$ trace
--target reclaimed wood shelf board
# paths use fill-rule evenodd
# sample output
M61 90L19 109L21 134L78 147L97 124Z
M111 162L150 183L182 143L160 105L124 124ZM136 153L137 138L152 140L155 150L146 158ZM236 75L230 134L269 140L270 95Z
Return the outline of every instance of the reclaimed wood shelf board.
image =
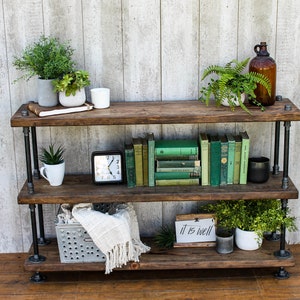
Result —
M282 171L277 175L270 174L270 178L266 183L260 184L249 183L244 185L226 185L217 187L205 186L164 186L128 188L126 184L114 185L93 185L91 174L83 175L66 175L63 184L57 187L53 187L44 179L34 180L34 194L28 194L26 181L18 196L18 204L54 204L69 203L71 204L93 202L91 203L112 202L112 198L116 202L146 202L169 201L186 201L221 200L235 200L242 199L246 200L263 198L268 199L298 199L298 191L290 178L289 181L289 186L286 190L281 187L282 177Z
M252 251L245 251L235 248L233 253L224 255L218 254L214 247L198 248L175 248L167 250L160 250L153 247L149 253L140 255L140 262L128 262L127 265L114 270L151 270L184 269L212 269L235 268L251 268L274 267L291 267L295 265L295 261L293 256L284 259L280 259L274 256L274 252L279 249L279 242L269 241L265 240L262 247L258 250ZM40 247L40 254L46 257L46 261L39 263L32 263L27 259L24 266L26 271L42 272L71 271L105 271L105 263L101 262L97 263L60 263L58 247L55 239L52 242L48 245ZM148 238L145 243L151 246L151 242Z
M281 101L277 101L273 106L268 106L263 113L257 106L246 105L252 114L248 114L239 107L232 111L228 108L220 107L216 107L213 102L208 108L204 103L197 100L166 101L112 102L110 107L106 109L94 109L90 111L77 113L44 117L39 117L33 113L28 111L28 116L24 116L22 112L27 110L27 103L21 106L11 119L11 127L31 127L54 126L81 126L104 125L125 125L148 124L176 124L209 123L257 122L290 121L300 121L300 111L288 98Z

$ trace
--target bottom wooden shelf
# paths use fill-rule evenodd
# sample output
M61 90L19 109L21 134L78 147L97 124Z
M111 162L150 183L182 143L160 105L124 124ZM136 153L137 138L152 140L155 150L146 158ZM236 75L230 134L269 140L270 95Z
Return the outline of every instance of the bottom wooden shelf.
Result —
M213 269L236 268L250 268L273 267L291 267L295 265L295 261L292 254L290 258L280 259L275 257L273 253L279 249L279 242L269 241L265 240L261 249L253 251L244 251L236 248L232 254L221 255L216 252L215 247L197 248L175 248L168 250L160 250L152 247L150 252L146 254L141 254L139 262L130 262L125 266L119 269L114 270L156 270L179 269ZM51 240L50 244L38 247L40 254L46 257L46 261L39 263L30 262L28 258L25 262L25 271L41 272L74 271L105 271L105 263L61 263L60 261L58 248L56 240ZM145 243L151 246L151 240L146 240Z

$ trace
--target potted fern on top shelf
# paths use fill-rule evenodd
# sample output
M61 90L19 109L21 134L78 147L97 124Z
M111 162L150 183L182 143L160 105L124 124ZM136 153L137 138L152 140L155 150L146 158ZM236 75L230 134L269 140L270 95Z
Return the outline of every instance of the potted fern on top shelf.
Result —
M209 76L215 74L218 78L212 77L210 78L210 82L200 90L200 100L204 102L208 105L213 95L216 106L224 105L230 107L233 111L237 105L239 106L248 113L250 113L249 109L245 106L244 101L247 94L250 103L260 106L261 110L265 110L263 106L255 100L256 97L254 91L259 83L264 86L269 94L271 93L271 84L269 78L260 73L254 72L243 73L250 59L250 57L242 61L232 60L224 66L214 65L209 66L204 70L201 81Z
M57 94L53 91L52 80L57 78L73 70L75 63L72 59L72 56L74 51L69 44L60 42L58 38L49 36L49 37L42 35L39 40L29 45L25 48L20 56L14 56L13 66L18 70L19 70L25 73L15 81L22 79L28 80L34 76L38 76L38 103L42 106L49 107L57 105Z

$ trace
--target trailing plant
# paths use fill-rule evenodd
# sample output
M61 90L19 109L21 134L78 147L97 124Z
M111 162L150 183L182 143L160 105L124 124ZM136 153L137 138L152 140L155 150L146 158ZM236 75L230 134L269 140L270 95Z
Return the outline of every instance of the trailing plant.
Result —
M40 161L46 164L51 165L55 165L64 162L64 159L63 154L65 150L62 145L58 146L55 150L55 146L52 142L48 147L49 148L41 147L41 153L39 157Z
M65 92L65 95L68 96L72 95L75 96L76 92L80 90L86 86L90 85L89 74L87 71L81 70L77 70L64 75L60 78L53 80L53 84L55 92Z
M281 205L281 201L277 199L265 199L261 200L255 200L219 201L215 204L209 204L202 207L202 210L215 213L218 225L227 228L239 228L246 231L255 231L259 237L263 236L264 232L275 232L281 229L281 225L285 225L286 229L290 231L296 231L295 218L288 215L290 209L283 211Z
M36 75L42 79L54 79L59 77L73 70L75 63L72 59L72 56L74 51L68 43L61 43L58 38L54 37L47 37L42 35L37 42L27 46L19 57L15 56L13 63L17 70L21 70L25 74L16 80L23 79L28 80L32 77Z
M265 87L269 95L271 94L271 84L269 78L262 74L256 72L242 73L246 67L250 59L250 57L242 61L232 60L224 66L212 65L206 68L203 73L201 81L203 80L208 76L214 74L218 75L218 80L212 77L208 85L203 87L200 91L201 94L199 99L208 105L213 95L217 106L219 106L226 100L227 100L231 109L234 110L236 106L235 100L237 100L242 109L249 113L250 112L241 99L241 95L245 93L250 101L254 104L260 107L263 112L264 108L260 103L256 101L256 97L254 91L257 87L257 83Z
M154 240L155 244L160 248L165 248L169 249L172 248L176 239L176 234L174 229L169 226L162 226L158 233L155 235Z

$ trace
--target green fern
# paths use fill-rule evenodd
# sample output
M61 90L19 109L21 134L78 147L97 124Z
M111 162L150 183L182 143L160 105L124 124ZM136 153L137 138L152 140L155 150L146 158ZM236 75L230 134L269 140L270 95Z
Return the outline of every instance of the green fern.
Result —
M242 61L232 60L224 66L212 65L206 68L203 73L201 81L210 75L218 75L218 80L212 77L206 87L202 87L200 91L201 94L199 99L208 105L213 95L217 106L220 106L226 98L229 103L230 108L234 111L236 104L231 99L235 96L238 100L239 104L246 112L251 113L241 100L241 96L244 92L253 103L261 107L261 110L265 110L263 106L255 100L256 97L254 92L257 87L257 83L265 87L269 95L271 94L271 84L269 78L268 78L262 74L254 72L242 73L246 67L250 59L250 57Z

